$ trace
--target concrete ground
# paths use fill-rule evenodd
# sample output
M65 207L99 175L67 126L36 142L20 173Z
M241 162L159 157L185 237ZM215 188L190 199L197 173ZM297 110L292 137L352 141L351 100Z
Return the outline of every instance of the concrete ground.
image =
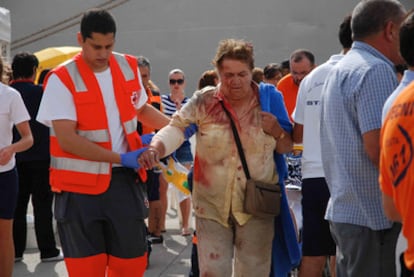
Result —
M181 236L179 215L176 202L174 196L170 196L170 201L171 205L167 212L167 223L166 221L167 232L163 234L164 238L163 244L155 244L150 258L150 265L144 277L184 277L188 276L190 268L191 246L191 236L185 237ZM68 277L64 262L41 263L34 236L33 223L28 223L28 248L25 253L22 262L15 263L13 277ZM300 221L301 217L300 200L300 191L289 191L288 196L290 201L290 205L296 216L299 229L301 226ZM406 241L401 235L397 245L397 254L401 253L406 247ZM397 277L400 273L400 267L398 261L398 257L396 257L397 273ZM27 220L33 222L30 213ZM192 226L194 226L194 217L192 217Z
M185 237L181 236L181 231L179 221L179 215L177 209L178 205L172 205L167 212L167 223L166 221L167 232L163 234L164 238L163 244L157 244L153 245L150 260L150 265L144 277L183 277L188 276L190 268L190 264L192 237L190 236ZM23 261L15 263L13 277L67 277L66 267L63 261L59 262L43 263L40 260L40 254L37 248L34 236L33 223L28 223L28 248L23 257ZM30 214L28 220L31 220ZM191 225L194 226L194 220Z

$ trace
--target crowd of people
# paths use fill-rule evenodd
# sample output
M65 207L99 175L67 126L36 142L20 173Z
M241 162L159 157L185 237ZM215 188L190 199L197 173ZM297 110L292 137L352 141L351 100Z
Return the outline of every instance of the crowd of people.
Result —
M311 50L301 48L293 50L289 58L281 63L270 62L262 68L255 66L253 44L244 40L229 38L220 41L212 61L213 66L201 74L197 89L190 95L185 94L187 80L183 70L176 68L168 73L169 92L161 92L151 75L149 58L114 52L117 27L113 16L104 9L87 10L82 16L77 41L83 50L71 59L47 73L43 84L34 84L39 62L34 54L22 52L15 55L10 67L11 75L0 84L0 271L0 277L12 277L13 263L22 261L26 245L27 227L26 216L30 197L33 205L36 237L42 263L64 260L69 276L143 276L149 263L151 244L163 244L168 203L167 191L175 192L181 215L181 236L194 236L190 276L287 276L296 268L300 277L320 277L325 272L338 277L372 276L385 277L396 276L395 256L400 255L402 277L414 276L414 238L411 232L413 137L414 53L414 12L408 12L398 0L363 0L339 23L338 37L342 49L319 66ZM244 207L246 184L249 179L281 185L280 215L266 217L249 214ZM290 207L285 185L290 173L286 157L295 149L301 149L302 223L298 224ZM177 189L161 172L160 167L169 162L181 164L188 172L188 195ZM407 250L396 254L396 245L400 232L407 240ZM56 248L52 216L54 215L62 249ZM247 164L243 166L235 137L237 132ZM0 77L9 70L0 59ZM194 212L195 228L191 230L190 219ZM191 136L196 143L193 154L190 141ZM403 76L396 75L403 68Z

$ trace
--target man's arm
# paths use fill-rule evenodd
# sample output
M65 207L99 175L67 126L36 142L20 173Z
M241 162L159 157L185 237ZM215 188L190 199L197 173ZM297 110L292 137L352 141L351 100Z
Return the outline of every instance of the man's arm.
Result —
M76 133L76 122L71 120L53 120L52 123L53 128L59 144L62 149L63 150L69 153L74 154L86 159L94 161L106 162L115 163L121 163L120 154L106 149L96 144L81 136Z
M394 203L393 198L383 193L382 194L382 201L385 214L389 220L395 221L398 222L402 222L402 220L401 216L397 210Z
M376 129L367 132L363 134L363 143L365 151L372 163L378 168L379 168L379 161L380 149L379 145L380 135L380 129Z
M170 120L168 117L158 110L149 104L144 104L141 108L137 110L137 114L139 121L155 129L160 129L168 124Z
M300 144L303 142L303 125L295 122L294 124L292 137L293 141L293 143Z

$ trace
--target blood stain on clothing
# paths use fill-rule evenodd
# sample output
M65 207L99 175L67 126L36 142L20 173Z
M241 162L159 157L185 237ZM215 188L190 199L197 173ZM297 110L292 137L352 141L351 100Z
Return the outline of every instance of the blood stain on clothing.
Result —
M202 169L204 168L203 164L205 163L205 160L201 159L200 158L196 156L194 163L194 179L198 184L202 184L203 186L210 187L210 182L206 175L204 173L206 172Z
M218 260L220 257L221 256L217 253L210 253L209 257L210 257L211 260Z

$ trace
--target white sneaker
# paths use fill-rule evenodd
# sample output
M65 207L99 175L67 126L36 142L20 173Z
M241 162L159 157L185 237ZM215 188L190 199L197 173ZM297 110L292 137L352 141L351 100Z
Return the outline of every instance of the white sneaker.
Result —
M58 255L53 257L46 258L42 258L41 261L42 262L55 262L64 260L64 257L61 251L60 251Z

